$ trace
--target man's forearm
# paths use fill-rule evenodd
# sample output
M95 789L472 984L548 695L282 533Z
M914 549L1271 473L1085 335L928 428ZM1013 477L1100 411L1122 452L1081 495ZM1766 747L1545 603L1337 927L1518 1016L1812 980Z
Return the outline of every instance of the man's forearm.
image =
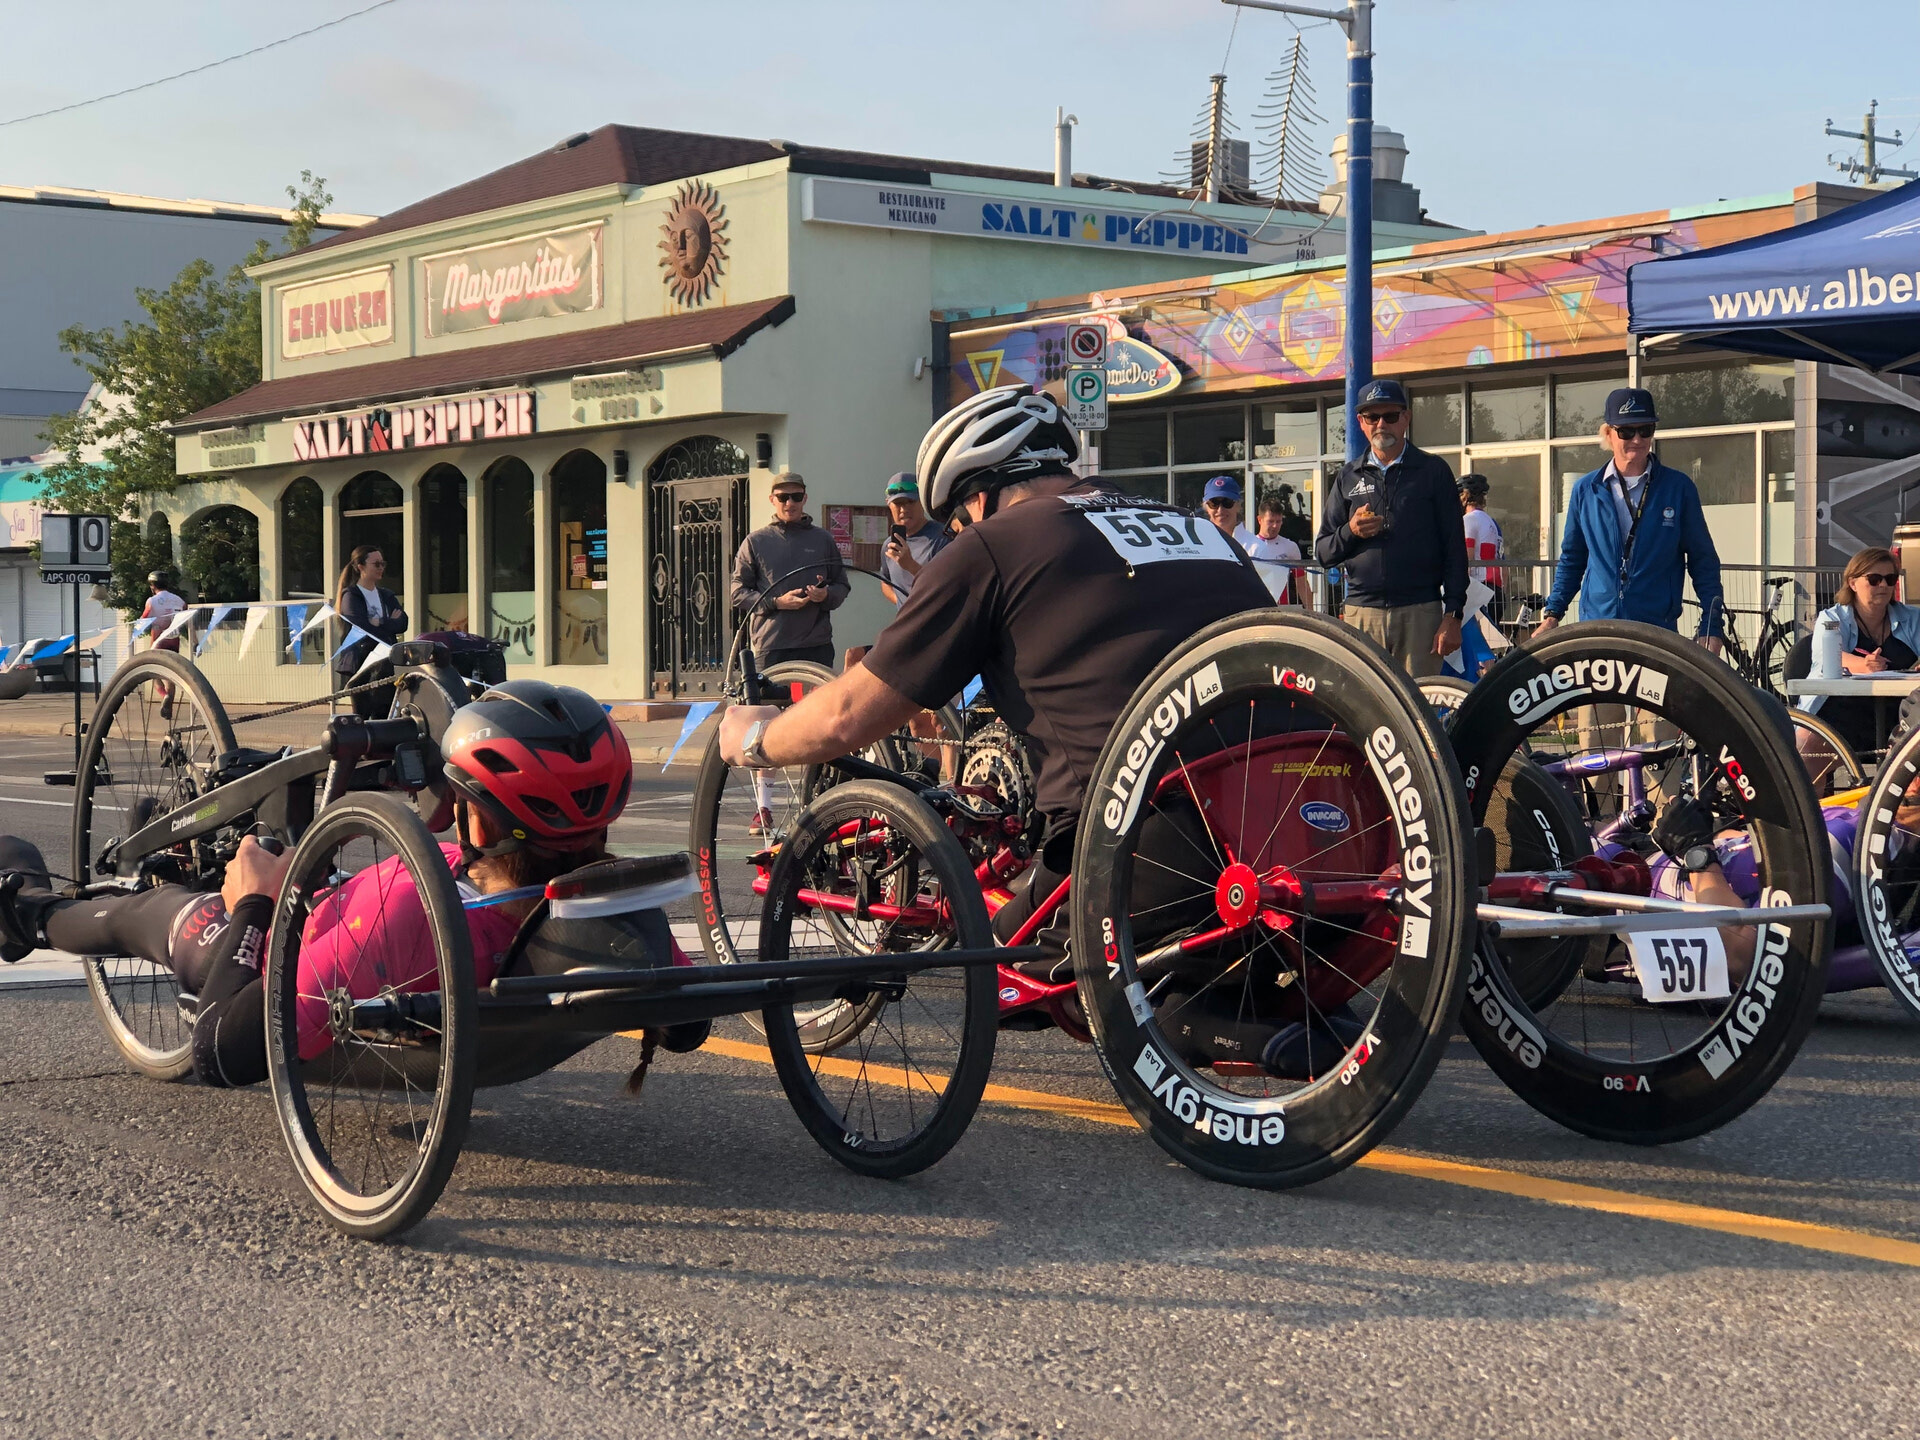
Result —
M811 692L769 724L762 737L762 749L769 763L777 767L816 763L844 756L894 731L923 707L874 677L862 665L853 667L832 683Z

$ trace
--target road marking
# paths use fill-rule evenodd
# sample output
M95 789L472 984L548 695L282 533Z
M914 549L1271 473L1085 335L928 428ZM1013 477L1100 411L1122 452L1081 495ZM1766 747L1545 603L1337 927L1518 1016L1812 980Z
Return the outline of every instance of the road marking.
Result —
M1362 1157L1357 1165L1394 1174L1555 1204L1740 1236L1909 1267L1920 1267L1920 1244L1854 1230L1682 1202L1383 1148ZM1121 1105L1053 1093L989 1084L983 1098L991 1103L1136 1129L1134 1117ZM733 1058L771 1064L769 1049L712 1037L702 1049ZM869 1066L868 1077L883 1084L908 1085L904 1072L888 1067ZM820 1066L829 1073L850 1078L860 1074L856 1062L828 1058ZM930 1089L924 1079L915 1079L914 1088Z

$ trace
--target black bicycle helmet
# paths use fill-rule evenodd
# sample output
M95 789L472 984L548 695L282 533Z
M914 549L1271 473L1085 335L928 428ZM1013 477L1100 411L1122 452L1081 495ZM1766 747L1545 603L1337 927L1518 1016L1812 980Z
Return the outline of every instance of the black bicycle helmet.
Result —
M960 403L934 423L921 442L915 466L923 508L943 525L969 496L1050 474L1072 474L1070 466L1080 455L1079 437L1066 420L1057 402L1025 383L986 390Z
M163 588L168 588L170 576L166 570L155 570L148 573L147 578L148 583Z
M1486 476L1476 473L1469 473L1460 477L1457 483L1459 492L1475 500L1484 500L1490 492L1490 484Z

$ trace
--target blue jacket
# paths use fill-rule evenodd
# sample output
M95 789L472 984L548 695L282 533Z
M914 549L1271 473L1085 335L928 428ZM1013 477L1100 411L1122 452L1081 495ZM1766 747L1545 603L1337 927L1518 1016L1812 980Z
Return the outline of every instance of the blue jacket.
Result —
M1718 557L1708 529L1697 489L1688 474L1655 461L1648 473L1649 492L1623 589L1619 566L1625 538L1612 486L1602 480L1605 467L1582 476L1575 484L1568 502L1561 551L1546 612L1563 617L1578 589L1581 619L1627 619L1676 630L1682 607L1684 565L1704 614L1700 635L1723 635L1723 595Z

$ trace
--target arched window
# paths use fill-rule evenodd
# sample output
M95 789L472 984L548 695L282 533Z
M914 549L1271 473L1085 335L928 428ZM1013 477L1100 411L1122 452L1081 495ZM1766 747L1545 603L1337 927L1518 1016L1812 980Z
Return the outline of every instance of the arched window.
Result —
M425 570L425 615L420 631L472 630L469 613L467 481L461 471L447 463L434 466L420 482L421 557Z
M344 487L340 495L341 557L343 565L354 550L364 544L380 550L387 564L383 584L397 595L405 595L404 554L404 497L400 486L383 472L369 471L356 476Z
M231 505L214 507L187 520L181 528L181 565L186 578L201 600L215 602L241 602L259 599L258 519L252 512Z
M482 633L507 641L506 661L523 665L535 660L534 639L536 628L534 478L529 467L517 457L508 456L496 461L483 478L483 491L486 508L487 612Z
M555 582L552 611L556 664L606 664L608 656L608 578L607 469L602 459L587 450L576 450L563 457L554 467L549 482L553 521Z
M323 552L323 499L319 485L312 478L302 477L291 482L282 493L279 502L279 599L323 598L327 592Z

